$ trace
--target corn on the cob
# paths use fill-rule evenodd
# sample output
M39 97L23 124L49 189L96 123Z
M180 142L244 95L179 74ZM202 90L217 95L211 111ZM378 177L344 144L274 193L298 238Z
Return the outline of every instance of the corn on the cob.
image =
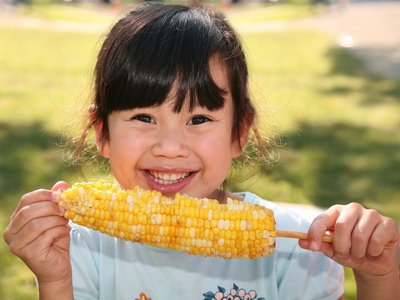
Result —
M77 183L61 194L59 205L66 209L65 217L76 223L118 238L150 245L162 248L168 248L192 254L221 257L228 259L235 258L257 258L271 254L275 246L275 223L272 211L264 207L235 200L229 199L226 205L219 204L217 200L192 198L178 194L173 198L163 196L160 192L146 190L136 187L131 190L121 190L116 185L101 182L97 183Z

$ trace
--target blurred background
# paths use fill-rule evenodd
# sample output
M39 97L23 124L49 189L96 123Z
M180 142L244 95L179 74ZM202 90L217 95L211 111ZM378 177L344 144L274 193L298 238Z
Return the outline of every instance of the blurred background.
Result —
M278 147L274 148L275 162L268 167L262 166L247 171L251 176L241 176L242 169L233 171L229 186L233 191L250 190L267 199L282 203L311 219L322 210L336 203L344 204L355 201L400 221L400 1L304 0L203 0L207 3L224 12L240 35L247 53L251 74L251 93L260 110L259 118L267 137L278 132ZM0 233L4 230L21 195L37 188L50 188L58 179L70 182L101 179L111 180L106 170L98 165L77 167L70 164L68 147L63 146L69 133L78 134L83 125L81 120L89 100L93 66L96 54L107 30L130 7L140 3L135 0L0 0ZM37 294L33 275L19 259L11 255L2 239L0 243L0 299L36 299ZM346 299L355 299L354 279L350 270L346 270Z

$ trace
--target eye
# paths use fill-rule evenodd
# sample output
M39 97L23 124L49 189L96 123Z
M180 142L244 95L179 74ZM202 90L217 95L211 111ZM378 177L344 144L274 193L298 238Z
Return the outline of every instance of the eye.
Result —
M141 114L137 115L131 118L131 120L137 120L141 122L155 124L155 120L150 116L146 114Z
M187 124L190 125L197 125L205 123L211 121L211 119L207 117L200 115L196 116L195 116L189 120Z

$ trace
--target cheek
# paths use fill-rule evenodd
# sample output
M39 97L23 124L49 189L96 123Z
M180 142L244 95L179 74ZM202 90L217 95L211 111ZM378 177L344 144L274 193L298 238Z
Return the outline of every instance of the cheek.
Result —
M230 137L226 136L217 135L215 136L211 136L204 140L198 139L196 148L198 155L202 156L204 163L217 167L224 167L224 169L229 168L231 162L232 156L231 149Z
M146 149L146 138L141 140L139 136L129 136L122 134L112 136L110 143L110 152L109 161L112 172L117 181L123 188L128 189L132 188L136 185L140 185L142 183L138 181L137 170Z
M119 154L127 153L127 154L140 149L141 148L147 147L148 139L142 134L136 134L132 131L126 130L120 130L120 132L113 134L110 139L110 151L114 151L114 153L121 153Z
M122 134L118 134L111 137L110 141L109 150L109 158L112 169L121 169L125 170L127 167L130 169L137 164L140 158L147 149L147 142L144 138L137 135L132 135L130 136Z

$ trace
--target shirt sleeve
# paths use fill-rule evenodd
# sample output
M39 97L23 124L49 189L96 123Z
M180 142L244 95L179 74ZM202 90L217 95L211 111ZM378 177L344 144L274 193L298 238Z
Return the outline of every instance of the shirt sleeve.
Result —
M72 268L72 279L73 283L74 299L83 299L88 300L95 299L99 299L99 291L98 284L99 280L98 263L98 251L96 251L99 243L94 238L87 234L85 234L86 229L70 222L71 228L70 257Z

